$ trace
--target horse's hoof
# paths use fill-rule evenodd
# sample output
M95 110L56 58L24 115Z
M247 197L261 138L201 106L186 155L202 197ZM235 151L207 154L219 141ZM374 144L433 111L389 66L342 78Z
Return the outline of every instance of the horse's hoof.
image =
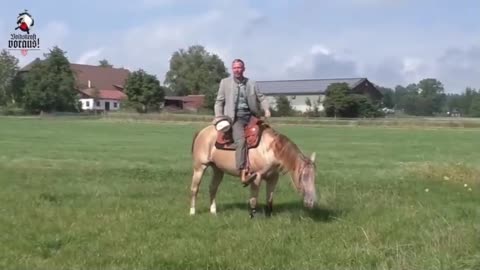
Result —
M272 216L272 211L273 213L272 209L271 209L267 207L265 210L265 216L269 218L270 217Z
M249 215L250 219L253 219L254 218L256 213L256 209L251 209Z

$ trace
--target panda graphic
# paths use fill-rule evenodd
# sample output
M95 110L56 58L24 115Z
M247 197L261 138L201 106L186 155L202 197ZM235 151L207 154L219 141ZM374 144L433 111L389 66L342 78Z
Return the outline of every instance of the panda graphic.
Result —
M31 27L34 26L34 20L32 16L25 10L25 11L19 14L17 18L17 25L18 25L15 29L15 30L20 29L21 31L29 33Z

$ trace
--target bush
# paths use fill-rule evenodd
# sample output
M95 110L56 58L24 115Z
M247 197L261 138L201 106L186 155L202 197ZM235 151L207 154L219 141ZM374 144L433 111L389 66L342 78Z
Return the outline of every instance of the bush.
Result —
M16 115L17 116L22 115L26 115L27 114L25 110L23 108L19 107L14 104L7 104L6 106L0 107L0 114L3 115L8 115L12 116Z

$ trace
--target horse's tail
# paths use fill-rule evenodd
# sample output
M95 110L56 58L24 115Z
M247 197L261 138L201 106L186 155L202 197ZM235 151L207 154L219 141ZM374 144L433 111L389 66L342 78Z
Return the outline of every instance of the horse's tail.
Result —
M201 131L196 131L193 137L191 148L191 153L193 153L195 141L197 137L200 132Z

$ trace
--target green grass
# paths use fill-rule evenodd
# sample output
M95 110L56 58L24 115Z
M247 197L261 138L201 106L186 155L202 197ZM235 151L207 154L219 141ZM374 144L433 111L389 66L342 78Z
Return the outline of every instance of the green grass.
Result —
M0 268L5 269L480 269L480 142L480 129L440 129L361 127L277 126L308 154L316 150L318 167L316 184L321 199L318 208L312 211L304 210L300 199L293 189L287 175L281 178L276 193L273 218L265 218L262 212L253 220L249 220L246 204L250 190L242 187L238 179L227 176L219 188L216 218L208 212L208 188L210 173L206 175L200 189L196 217L189 216L189 189L191 177L190 145L193 132L201 127L202 123L118 122L102 120L73 120L0 118ZM264 184L260 194L260 204L264 206Z

